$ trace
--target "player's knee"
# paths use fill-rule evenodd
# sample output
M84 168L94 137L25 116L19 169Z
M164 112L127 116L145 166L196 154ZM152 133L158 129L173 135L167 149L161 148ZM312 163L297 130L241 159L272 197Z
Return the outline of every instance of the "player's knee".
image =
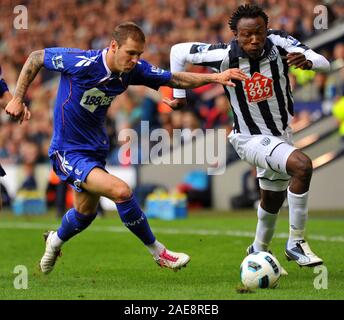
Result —
M288 159L287 167L288 173L292 176L302 179L310 179L312 175L313 169L312 162L310 158L306 155L300 152L297 152Z
M132 191L130 187L127 184L123 183L122 184L116 187L115 194L115 201L125 201L130 199L132 195Z
M302 170L304 176L308 178L310 178L312 175L313 171L313 167L311 159L308 157L306 157L306 159L302 165L303 165Z
M312 175L313 169L312 162L310 158L308 156L304 155L304 157L297 162L296 167L296 176L303 179L310 179Z

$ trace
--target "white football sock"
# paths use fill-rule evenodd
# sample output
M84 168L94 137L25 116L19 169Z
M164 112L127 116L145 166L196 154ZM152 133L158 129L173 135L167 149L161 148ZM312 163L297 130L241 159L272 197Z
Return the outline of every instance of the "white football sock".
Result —
M165 248L165 246L158 241L156 239L155 242L153 244L147 245L146 246L151 254L155 257L153 258L158 258L160 254Z
M268 212L261 208L260 204L259 204L257 213L258 219L258 220L255 239L253 245L255 251L266 251L272 239L274 233L276 221L278 216L278 213L274 214Z
M306 222L308 218L308 204L307 206L308 198L308 192L301 194L296 194L291 192L288 187L288 191L289 217L289 237L287 245L288 249L294 247L297 240L304 240L305 228Z
M59 250L62 246L64 242L64 241L59 238L57 234L57 232L54 232L51 237L51 245L54 249Z

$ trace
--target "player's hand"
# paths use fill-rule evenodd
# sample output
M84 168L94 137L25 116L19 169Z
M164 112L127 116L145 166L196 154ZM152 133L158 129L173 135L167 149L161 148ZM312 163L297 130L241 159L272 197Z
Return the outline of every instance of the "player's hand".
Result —
M13 97L6 106L5 109L6 113L13 119L17 120L20 124L25 120L29 120L31 116L31 114L27 107L19 98L15 97Z
M312 68L312 62L306 59L305 55L301 53L295 52L291 52L293 53L288 53L286 57L287 57L287 61L289 68L290 66L294 66L297 68L299 68L307 70Z
M231 80L233 79L241 81L248 79L248 77L243 71L238 68L230 68L232 69L228 69L223 72L218 74L219 78L219 83L231 87L235 87L235 82L234 84Z
M19 120L19 124L21 124L24 120L27 121L31 118L31 113L26 105L24 105L24 111L23 111L21 116Z
M176 98L172 100L164 97L162 101L171 107L172 109L177 110L181 109L186 106L187 106L187 102L186 98Z

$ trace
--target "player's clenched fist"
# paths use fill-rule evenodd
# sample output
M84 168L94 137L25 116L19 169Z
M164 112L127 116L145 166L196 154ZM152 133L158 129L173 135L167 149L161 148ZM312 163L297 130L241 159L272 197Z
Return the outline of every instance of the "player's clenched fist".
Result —
M20 124L24 120L29 120L31 116L31 114L27 107L19 98L15 97L13 97L6 106L5 109L6 112L10 117L19 121Z

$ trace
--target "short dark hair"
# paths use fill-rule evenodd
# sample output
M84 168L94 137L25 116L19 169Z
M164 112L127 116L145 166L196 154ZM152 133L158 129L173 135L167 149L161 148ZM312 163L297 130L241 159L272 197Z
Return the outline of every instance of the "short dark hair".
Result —
M243 18L253 18L262 17L264 20L267 27L268 23L268 17L261 7L260 7L256 5L245 4L238 7L237 9L232 15L229 22L230 29L233 31L237 31L237 25L240 19Z
M130 39L140 42L145 43L145 37L144 33L140 27L133 22L126 22L117 26L112 34L113 39L117 42L120 47L129 37Z

